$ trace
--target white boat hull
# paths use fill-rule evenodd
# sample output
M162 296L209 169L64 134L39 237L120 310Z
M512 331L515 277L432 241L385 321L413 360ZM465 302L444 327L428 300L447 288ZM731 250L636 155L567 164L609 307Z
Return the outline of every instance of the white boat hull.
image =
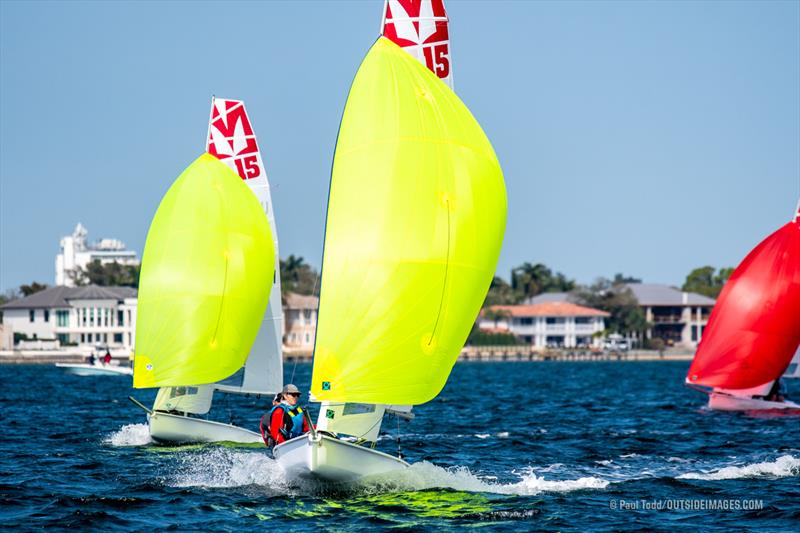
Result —
M748 411L786 409L793 409L800 410L800 404L788 401L779 402L771 401L749 397L743 397L712 392L709 396L709 408L714 410L729 411Z
M306 479L319 479L336 482L354 481L364 477L383 474L408 468L409 464L401 459L376 450L360 446L321 434L314 436L310 433L277 445L273 450L273 455L288 476Z
M156 411L148 415L148 420L151 438L158 443L185 444L190 443L230 442L249 444L263 442L260 434L233 425L175 414Z
M65 369L69 373L80 376L108 376L112 375L119 376L130 376L134 373L131 368L126 366L97 364L93 365L89 364L80 364L56 363L57 367Z

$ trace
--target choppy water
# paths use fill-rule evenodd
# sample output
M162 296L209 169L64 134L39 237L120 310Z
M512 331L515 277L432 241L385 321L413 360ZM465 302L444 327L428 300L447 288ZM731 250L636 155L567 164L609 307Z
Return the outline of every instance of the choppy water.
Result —
M290 482L262 447L203 446L167 448L150 444L143 413L125 399L130 393L149 404L155 393L130 390L130 378L70 376L55 368L39 366L0 366L0 417L4 431L0 446L0 525L29 529L49 527L122 531L163 529L228 531L270 527L299 531L317 528L371 531L378 527L455 529L464 527L507 530L672 529L679 527L797 531L800 520L800 417L715 413L702 408L704 397L681 386L688 364L678 363L459 363L441 396L417 409L415 421L385 424L389 431L379 444L386 451L396 450L398 443L407 459L414 464L407 472L344 489ZM215 416L255 428L264 400L232 397L215 405ZM307 388L311 366L298 365L294 382ZM790 390L800 397L800 383L790 383Z

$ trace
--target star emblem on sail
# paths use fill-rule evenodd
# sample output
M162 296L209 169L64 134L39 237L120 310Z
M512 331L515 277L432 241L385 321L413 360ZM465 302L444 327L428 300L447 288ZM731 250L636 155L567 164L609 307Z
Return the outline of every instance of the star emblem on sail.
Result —
M433 72L453 89L449 54L448 18L442 0L386 0L384 11L383 33ZM393 30L387 32L391 25Z

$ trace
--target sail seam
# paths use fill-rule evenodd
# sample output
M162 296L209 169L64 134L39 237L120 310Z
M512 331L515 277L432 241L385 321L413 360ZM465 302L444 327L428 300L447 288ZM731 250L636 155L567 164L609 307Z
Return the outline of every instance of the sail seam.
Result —
M450 218L450 208L449 199L446 200L447 220L447 249L442 293L435 323L428 344L429 347L432 343L441 315L444 301L449 268L450 256L451 225Z
M224 272L222 296L220 302L218 316L213 337L211 342L216 343L216 339L222 315L222 311L224 306L225 293L225 289L227 285L227 281L228 267L229 262L227 254L225 256L225 268Z

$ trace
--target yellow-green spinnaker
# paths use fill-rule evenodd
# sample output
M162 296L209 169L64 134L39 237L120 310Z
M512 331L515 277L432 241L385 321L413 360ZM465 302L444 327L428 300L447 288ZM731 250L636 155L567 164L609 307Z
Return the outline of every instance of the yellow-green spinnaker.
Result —
M226 378L241 368L255 339L266 309L274 270L274 246L267 218L257 199L239 176L213 156L204 153L182 173L164 196L151 224L144 249L138 296L134 372L134 388L207 384Z
M386 38L380 38L366 56L353 82L342 119L333 166L326 228L321 296L311 391L318 400L392 404L419 404L431 400L440 392L477 316L495 271L505 226L506 198L501 168L488 139L473 116L455 93L418 61Z

